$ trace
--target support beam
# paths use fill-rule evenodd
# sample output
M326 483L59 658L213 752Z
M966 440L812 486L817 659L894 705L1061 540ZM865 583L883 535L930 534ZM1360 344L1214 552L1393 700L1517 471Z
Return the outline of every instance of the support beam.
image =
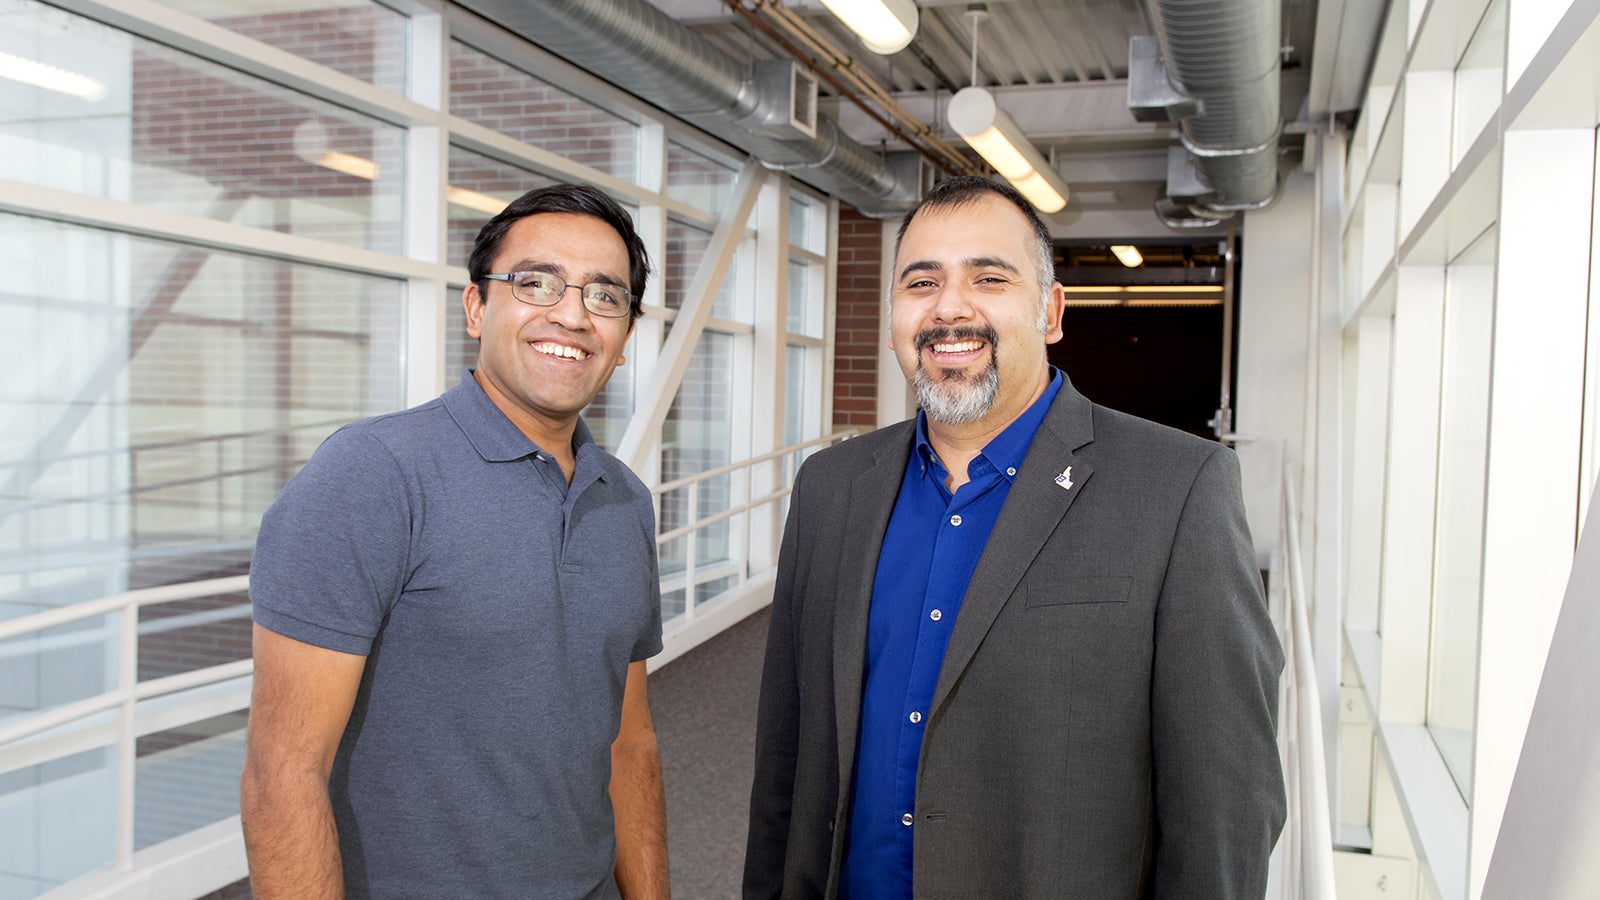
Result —
M661 428L683 378L715 299L716 292L726 274L766 176L760 163L752 157L742 167L733 189L731 200L712 236L705 255L688 288L685 299L655 366L641 385L649 389L648 395L641 395L617 451L617 457L635 471L641 470L659 446Z

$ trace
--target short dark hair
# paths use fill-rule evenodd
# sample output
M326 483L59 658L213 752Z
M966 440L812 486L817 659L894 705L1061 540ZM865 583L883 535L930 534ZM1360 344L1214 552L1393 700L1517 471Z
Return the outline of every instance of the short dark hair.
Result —
M1048 289L1054 280L1052 241L1049 230L1032 205L1017 191L1009 185L979 176L959 176L938 183L903 219L896 234L894 252L897 258L903 237L915 217L925 210L943 210L957 208L977 201L986 195L994 195L1006 200L1022 212L1034 231L1039 252L1038 268L1043 288Z
M533 189L516 199L482 226L468 260L469 277L478 287L480 294L486 299L489 285L486 277L508 231L516 222L529 216L545 213L563 213L591 216L609 225L618 233L626 247L629 259L630 323L642 314L642 300L650 270L648 255L628 213L606 193L590 185L561 183Z

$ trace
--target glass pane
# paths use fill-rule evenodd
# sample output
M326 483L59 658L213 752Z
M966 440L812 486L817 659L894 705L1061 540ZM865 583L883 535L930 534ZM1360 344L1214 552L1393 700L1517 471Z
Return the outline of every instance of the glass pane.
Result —
M731 463L732 423L733 336L708 331L702 334L663 427L661 459L661 484ZM665 532L730 507L731 478L725 475L699 481L691 515L690 489L684 488L662 495L660 511L660 530ZM698 565L728 559L733 549L729 519L699 530L695 558ZM676 540L662 548L662 571L681 571L687 550ZM669 551L678 554L669 559Z
M1472 729L1475 711L1481 563L1494 287L1494 236L1492 231L1476 241L1448 267L1443 351L1433 611L1431 639L1428 726L1464 798L1471 802Z
M142 737L137 740L134 836L136 852L239 813L239 780L244 754L246 712L239 711Z
M790 344L786 347L784 429L784 445L792 445L805 441L806 402L808 395L816 393L809 388L806 347Z
M700 266L705 263L711 237L711 232L671 220L667 229L666 258L659 267L663 302L668 308L679 309L686 302L688 289ZM734 297L738 263L737 259L730 263L714 300L710 316L733 319L735 310Z
M245 572L261 513L322 439L343 423L400 406L402 282L0 214L0 261L13 276L13 287L0 301L0 354L13 360L0 401L0 470L10 502L0 507L0 601L13 611L57 607L118 591ZM35 262L46 258L59 261L46 269Z
M447 259L450 263L466 266L478 233L482 226L509 203L528 191L556 183L556 179L515 167L468 150L452 146L449 150L448 166L447 209L448 218Z
M826 207L802 193L794 192L790 196L789 217L789 239L791 244L816 253L826 253L826 231L822 219L826 212Z
M172 211L382 251L399 252L403 173L403 130L261 80L29 0L0 0L7 27L0 29L0 51L49 66L59 75L41 86L0 78L0 177Z
M620 443L634 409L635 395L635 380L640 369L636 364L626 363L615 370L598 396L583 412L582 416L598 445L609 451L615 451ZM635 359L638 333L636 328L630 337L623 354L625 359Z
M242 591L145 607L140 610L138 676L141 681L178 674L250 658L252 625L248 592Z
M112 863L116 793L112 748L101 748L0 775L0 848L0 896L14 898L35 897L89 871Z
M1500 105L1502 95L1503 65L1506 38L1505 7L1504 0L1496 0L1490 4L1458 65L1455 73L1452 148L1452 167L1461 159Z
M711 212L721 213L729 200L736 174L735 170L670 141L667 146L667 195L674 199L689 203Z
M814 263L791 260L789 264L787 317L786 327L792 333L819 338L823 337L823 301L822 292L824 273L822 266Z
M547 84L522 71L457 41L450 44L450 112L514 139L556 153L561 157L637 183L638 158L636 125Z
M399 94L404 94L408 19L396 11L365 0L255 0L247 5L234 0L159 0L165 4L290 53Z
M10 718L57 707L96 696L115 688L117 676L117 635L121 615L110 613L0 642L0 724ZM9 618L40 611L40 606L12 603L2 614Z

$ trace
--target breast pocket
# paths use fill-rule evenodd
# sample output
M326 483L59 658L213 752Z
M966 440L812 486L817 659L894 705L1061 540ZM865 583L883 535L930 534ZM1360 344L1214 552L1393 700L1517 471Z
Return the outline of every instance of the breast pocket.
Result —
M1103 604L1126 603L1130 596L1133 580L1132 576L1105 575L1068 575L1052 578L1029 578L1023 585L1025 593L1024 601L1026 608L1034 608L1083 604Z

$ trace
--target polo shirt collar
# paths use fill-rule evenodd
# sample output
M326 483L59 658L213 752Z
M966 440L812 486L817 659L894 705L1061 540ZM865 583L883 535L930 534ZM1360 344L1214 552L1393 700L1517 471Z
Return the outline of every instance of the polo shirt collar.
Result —
M1013 472L1020 468L1035 434L1060 390L1064 375L1052 365L1050 380L1043 392L1024 412L983 448L980 455L1007 479L1014 478ZM920 410L917 417L915 450L924 474L930 465L942 467L928 440L926 412Z
M461 382L442 396L442 402L458 426L483 459L492 462L512 461L543 453L543 449L521 432L484 392L473 376L472 369L463 370ZM576 424L573 439L575 458L580 462L596 450L591 432L580 417Z

